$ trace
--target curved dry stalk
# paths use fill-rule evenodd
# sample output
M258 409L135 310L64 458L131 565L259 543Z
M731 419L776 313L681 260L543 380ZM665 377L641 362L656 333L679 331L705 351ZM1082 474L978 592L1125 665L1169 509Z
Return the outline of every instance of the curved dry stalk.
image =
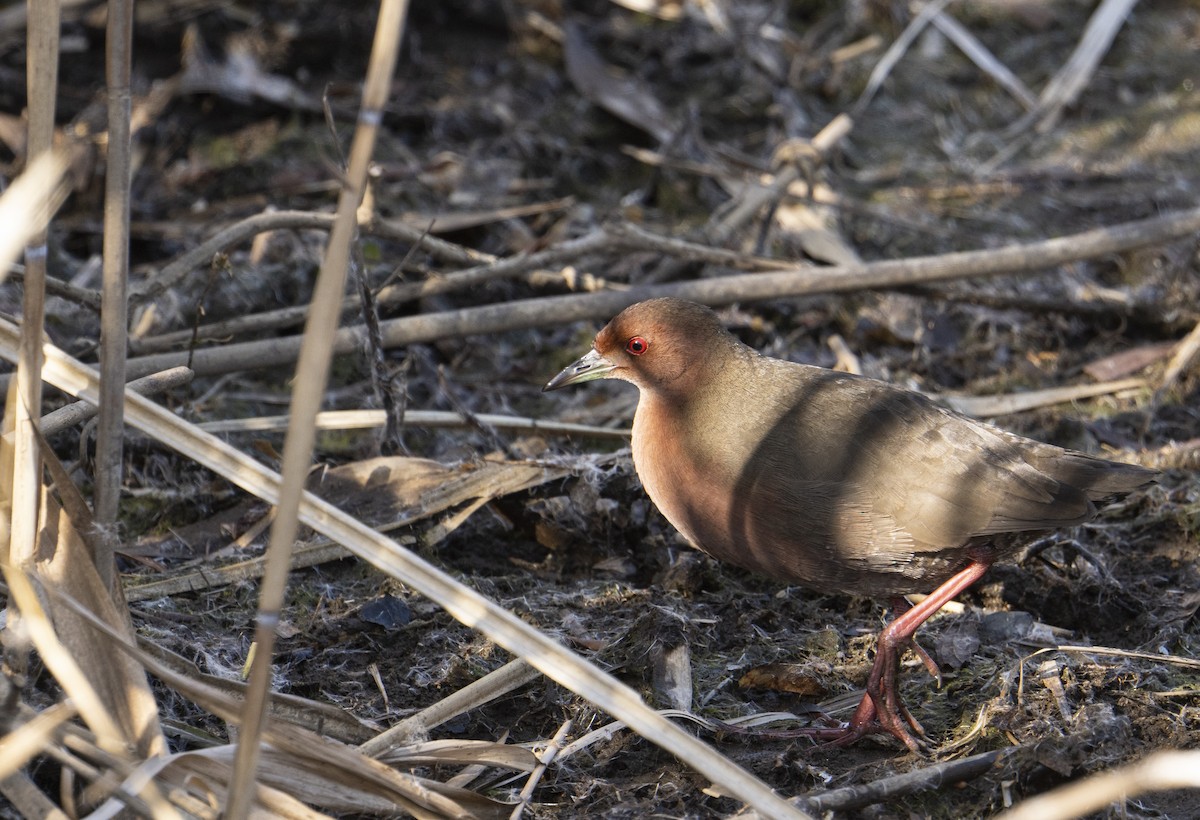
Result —
M162 295L197 268L209 264L214 255L263 233L278 230L332 230L336 215L304 211L281 211L261 213L242 220L224 229L165 265L153 279L134 289L130 295L131 304L139 304ZM360 227L363 233L412 243L439 260L459 264L480 264L495 261L493 257L432 236L396 220L372 219Z

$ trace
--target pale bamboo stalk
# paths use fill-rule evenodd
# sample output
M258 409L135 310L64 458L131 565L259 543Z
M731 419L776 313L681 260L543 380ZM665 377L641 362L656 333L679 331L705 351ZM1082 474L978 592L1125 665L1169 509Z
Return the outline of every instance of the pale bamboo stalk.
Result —
M1200 750L1179 751L1168 750L1157 752L1133 764L1109 771L1105 771L1026 800L1009 811L999 816L1003 820L1065 820L1097 812L1114 803L1121 804L1144 793L1188 788L1200 789Z
M123 400L125 381L128 315L127 298L129 250L131 165L131 97L130 82L133 21L133 0L108 0L106 65L107 79L108 128L104 220L100 350L101 398L97 427L94 478L94 518L97 528L95 562L99 576L111 592L115 582L115 548L120 540L115 528L123 479Z
M268 560L260 591L255 637L257 655L250 671L232 780L225 815L229 820L244 820L252 805L266 702L269 692L276 631L285 595L292 547L298 530L300 509L316 436L315 419L320 409L333 354L333 342L341 312L352 244L357 230L357 212L367 186L369 166L398 58L408 0L382 0L366 76L358 124L351 146L345 180L330 238L315 290L298 361L288 431L285 440L281 471L283 480L267 553Z
M15 431L12 499L9 550L9 560L18 567L32 564L38 528L38 509L41 474L38 444L32 426L41 414L41 379L47 249L47 229L41 224L26 242L20 353L17 370L17 398L13 413ZM59 51L59 4L57 0L29 0L27 42L28 147L26 161L27 169L52 151Z
M41 413L47 236L46 221L40 221L26 238L22 315L15 392L10 392L6 404L13 434L11 473L2 478L11 505L2 524L7 530L7 543L0 543L0 554L7 566L25 568L33 566L38 538L42 464L35 424ZM39 165L52 156L59 47L59 5L57 0L29 0L27 39L27 74L28 126L26 170ZM16 680L28 672L30 646L20 623L25 616L19 604L12 602L5 629L10 640L5 642L4 660Z

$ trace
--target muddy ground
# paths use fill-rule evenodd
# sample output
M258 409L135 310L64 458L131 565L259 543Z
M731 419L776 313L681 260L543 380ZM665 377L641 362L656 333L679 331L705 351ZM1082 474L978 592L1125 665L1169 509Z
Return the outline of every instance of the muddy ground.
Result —
M802 228L761 214L724 241L728 248L820 264L928 255L1032 241L1196 206L1200 184L1199 8L1183 1L1137 5L1077 100L1044 127L1021 123L1025 108L935 30L918 37L867 104L856 107L875 67L911 19L903 3L686 3L677 19L661 19L610 3L471 2L415 3L376 155L374 206L384 218L473 218L435 230L443 239L499 257L539 250L614 220L700 241L730 200L729 181L768 171L785 141L809 139L840 113L853 112L850 134L803 173L837 202L795 209L813 220ZM1198 486L1194 471L1168 468L1158 486L1129 497L1071 535L1079 545L1000 566L920 634L944 671L940 689L909 656L903 692L932 739L927 758L882 738L831 751L805 741L703 736L787 796L857 785L994 749L1021 749L968 780L837 813L846 817L986 817L1023 798L1160 749L1200 746ZM488 504L423 553L459 578L605 666L664 709L674 704L662 677L663 655L686 648L697 714L723 720L764 711L847 716L867 672L885 603L782 586L691 552L645 499L621 442L475 429L406 428L406 452L450 464L496 452L563 461L574 474ZM1200 437L1200 376L1194 367L1157 396L1171 349L1200 319L1197 243L1192 238L1025 275L734 305L721 313L742 340L773 355L833 367L838 336L866 374L931 392L986 396L1138 376L1144 385L993 418L999 426L1058 444L1150 463L1161 448ZM331 211L340 156L321 109L326 95L342 145L350 133L375 19L374 5L297 2L137 4L135 98L146 114L134 187L133 261L136 282L223 227L265 209ZM294 572L276 672L278 690L334 704L384 728L510 660L505 653L406 588L349 558ZM634 389L606 383L544 397L539 387L590 343L595 322L439 341L386 352L388 369L402 374L408 408L503 413L621 427L632 417ZM130 586L202 561L230 562L228 543L253 515L217 520L243 500L235 490L137 437L128 443L124 530ZM534 795L529 816L718 817L740 808L665 752L632 734L619 731L552 765ZM282 231L235 248L132 311L135 340L307 302L326 234ZM140 633L218 676L236 678L251 639L257 584L249 580L132 603ZM1037 94L1070 57L1094 6L1063 0L1047 4L953 3L948 11ZM590 274L609 286L705 277L731 271L645 253L599 253L574 261L574 280L555 269L382 308L383 318L563 293ZM543 742L571 719L571 740L609 721L573 694L542 679L435 730L434 737ZM290 367L206 376L162 400L194 422L285 412ZM95 134L102 124L103 22L92 5L65 11L60 120ZM79 160L76 189L53 229L53 277L97 288L102 168L91 153ZM361 267L369 282L418 282L453 268L395 238L363 238ZM63 297L51 305L50 335L75 355L89 356L99 331L91 309ZM365 356L338 359L329 408L379 407ZM1197 793L1171 792L1135 798L1099 816L1186 818L1200 816ZM324 434L317 459L331 466L379 454L377 431ZM8 32L0 106L13 115L24 107L20 36ZM225 737L225 725L163 691L165 717ZM783 663L790 693L740 685L747 671ZM272 461L282 437L240 434L229 438ZM1142 357L1134 368L1098 378L1096 364L1129 350ZM221 83L195 82L197 64L231 71ZM522 785L497 778L474 787L508 797ZM639 108L623 117L601 103L611 91ZM54 441L64 459L79 457L77 433ZM414 545L440 518L395 533ZM234 334L235 341L296 332L295 326ZM285 94L263 80L233 83L253 70L281 81ZM16 311L15 286L5 284L4 311ZM1053 650L1062 645L1106 647L1104 653ZM538 204L516 217L499 209Z

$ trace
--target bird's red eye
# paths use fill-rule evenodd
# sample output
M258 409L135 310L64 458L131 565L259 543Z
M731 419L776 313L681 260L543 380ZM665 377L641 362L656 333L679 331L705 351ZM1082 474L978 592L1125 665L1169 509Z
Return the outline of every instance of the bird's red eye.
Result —
M625 348L628 353L635 356L639 356L643 354L648 350L649 344L645 339L639 336L636 336L629 339L626 344Z

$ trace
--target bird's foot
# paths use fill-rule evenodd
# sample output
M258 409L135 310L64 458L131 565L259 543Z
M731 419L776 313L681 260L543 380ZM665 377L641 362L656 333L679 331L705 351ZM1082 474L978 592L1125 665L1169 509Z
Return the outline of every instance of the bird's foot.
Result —
M899 659L905 649L912 649L940 684L941 676L936 664L926 651L917 644L911 632L893 629L895 620L879 635L874 663L866 685L866 693L850 722L850 728L872 725L893 735L913 752L921 753L926 734L921 724L910 712L900 696L898 685Z
M923 665L928 672L936 681L939 688L941 688L943 681L942 675L936 662L922 646L913 638L908 641L907 648L915 654L921 661Z
M925 740L926 734L924 728L894 692L894 679L888 692L878 691L872 695L870 685L859 706L845 729L846 737L837 741L835 745L847 745L868 734L888 733L895 737L912 752L922 755L927 745Z

